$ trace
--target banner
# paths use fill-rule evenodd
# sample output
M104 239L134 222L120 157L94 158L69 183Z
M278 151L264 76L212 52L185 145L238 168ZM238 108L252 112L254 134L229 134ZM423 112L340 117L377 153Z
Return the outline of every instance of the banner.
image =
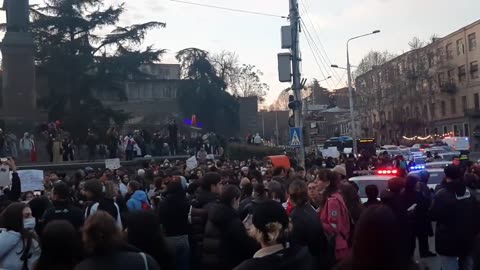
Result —
M43 185L44 177L44 172L41 170L21 170L16 172L18 173L20 179L21 185L21 192L33 191L44 190L44 183Z

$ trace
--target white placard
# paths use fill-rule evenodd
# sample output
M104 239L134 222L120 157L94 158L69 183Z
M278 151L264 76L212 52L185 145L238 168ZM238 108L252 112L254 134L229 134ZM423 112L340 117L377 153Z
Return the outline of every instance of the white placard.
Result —
M323 158L330 157L337 158L341 155L340 154L336 147L331 147L327 149L323 149L321 150Z
M44 190L44 183L43 185L44 177L44 172L41 170L19 170L18 173L20 179L21 185L21 192L33 191Z
M11 182L10 174L9 170L9 166L5 165L1 164L3 165L0 165L0 187L10 186Z
M198 167L198 162L196 158L196 156L194 156L190 157L190 158L186 160L186 169L189 171L191 171Z
M118 158L114 158L116 159L106 159L105 162L105 166L107 169L114 170L119 169L121 167L120 163L120 159Z
M349 154L353 152L353 149L351 148L345 148L344 151L345 154Z

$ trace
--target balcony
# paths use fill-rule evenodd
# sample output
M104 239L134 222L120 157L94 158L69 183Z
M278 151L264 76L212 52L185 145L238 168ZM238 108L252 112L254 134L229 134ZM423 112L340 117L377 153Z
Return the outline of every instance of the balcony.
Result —
M474 118L480 118L480 108L474 108L470 109L466 109L464 110L465 116L471 117Z
M458 90L457 85L453 82L447 82L440 86L441 92L446 93L451 95L456 94Z

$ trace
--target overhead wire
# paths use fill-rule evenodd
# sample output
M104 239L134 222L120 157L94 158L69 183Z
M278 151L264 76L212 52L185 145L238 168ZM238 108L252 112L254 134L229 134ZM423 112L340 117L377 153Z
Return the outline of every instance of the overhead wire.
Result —
M314 57L314 59L321 73L324 78L327 78L328 74L328 69L325 68L325 65L315 51L313 40L313 39L308 29L302 20L300 21L303 26L303 28L308 46L309 46L312 53ZM328 83L329 88L333 90L332 86L328 80L326 80L327 85ZM325 71L327 75L325 75L324 71L325 69Z
M274 17L285 19L289 18L287 17L289 16L285 16L274 14L265 13L247 10L237 9L225 7L199 3L186 1L180 0L169 0L172 2L176 2L186 4L194 5L208 8L212 8L216 9L243 13L257 15L265 16Z
M338 70L335 69L331 67L332 63L319 36L319 32L316 26L310 16L308 12L309 8L309 6L308 2L302 2L302 0L299 1L299 2L303 9L304 13L302 17L306 17L306 18L311 26L312 38L316 37L319 45L318 47L317 42L313 39L315 44L314 44L317 49L319 54L323 60L323 61L327 67L327 69L331 72L333 76L336 80L341 81L343 78L338 77Z

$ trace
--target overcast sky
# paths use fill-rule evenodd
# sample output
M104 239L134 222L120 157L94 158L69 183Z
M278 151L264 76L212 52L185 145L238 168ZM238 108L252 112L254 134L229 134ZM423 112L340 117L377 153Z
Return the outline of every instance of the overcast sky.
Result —
M408 50L408 43L414 35L427 40L433 33L441 37L473 22L480 19L480 0L305 0L300 0L303 19L310 33L316 41L317 46L325 49L326 55L319 59L320 68L315 61L305 38L305 30L301 37L301 45L303 57L303 76L308 79L316 78L321 79L331 74L334 78L321 84L330 89L345 86L346 76L344 71L333 71L328 67L331 63L346 66L345 42L348 38L378 29L383 32L376 35L357 40L351 44L351 61L354 65L370 50L388 50L395 53L401 53ZM146 40L146 44L153 44L158 48L166 48L169 53L164 57L163 62L170 63L176 62L173 56L177 50L189 47L197 47L214 53L224 50L236 52L241 63L254 64L265 73L263 80L271 86L266 103L271 103L277 96L281 90L287 88L288 84L277 82L277 53L281 52L280 41L280 27L289 23L285 19L226 11L173 2L169 0L125 0L127 11L120 24L129 24L155 20L167 23L167 28L150 32ZM288 0L185 0L192 2L281 15L288 15ZM110 3L121 3L116 0L105 0ZM30 0L32 4L40 0ZM0 20L4 21L3 13Z

